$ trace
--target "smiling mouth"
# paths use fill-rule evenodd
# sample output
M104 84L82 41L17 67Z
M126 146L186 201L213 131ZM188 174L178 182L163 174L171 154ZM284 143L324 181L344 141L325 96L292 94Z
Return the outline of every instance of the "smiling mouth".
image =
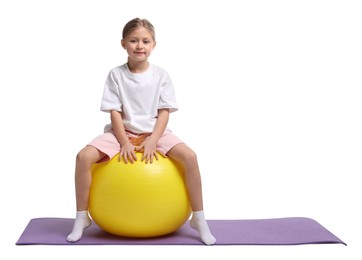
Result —
M136 54L145 54L145 52L133 52Z

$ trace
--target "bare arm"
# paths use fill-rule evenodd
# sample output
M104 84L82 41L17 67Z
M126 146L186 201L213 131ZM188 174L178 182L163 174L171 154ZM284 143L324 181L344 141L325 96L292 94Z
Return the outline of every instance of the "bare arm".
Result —
M137 148L138 150L143 149L143 153L142 160L146 160L146 163L151 162L152 164L154 156L158 161L158 154L157 156L156 146L159 140L163 134L167 126L169 118L169 110L167 109L162 109L158 110L158 115L155 126L151 135Z
M169 117L169 110L167 109L161 109L159 110L158 111L158 115L154 129L152 135L151 133L151 137L156 138L154 139L158 142L161 137L165 131L166 128L168 123Z
M127 164L128 160L132 163L137 159L136 155L134 151L135 150L135 146L130 142L126 134L121 113L117 111L113 110L109 113L111 113L111 121L113 129L114 132L117 139L121 146L121 149L119 157L119 161L123 158Z

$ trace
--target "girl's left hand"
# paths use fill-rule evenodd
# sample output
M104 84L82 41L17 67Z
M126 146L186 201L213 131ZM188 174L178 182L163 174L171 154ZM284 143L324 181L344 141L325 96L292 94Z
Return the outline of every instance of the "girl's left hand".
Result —
M156 148L157 141L152 138L152 136L148 136L141 144L141 145L136 147L137 152L138 151L141 151L143 154L141 160L142 161L153 163L154 158L156 158L156 160L158 160L158 156Z

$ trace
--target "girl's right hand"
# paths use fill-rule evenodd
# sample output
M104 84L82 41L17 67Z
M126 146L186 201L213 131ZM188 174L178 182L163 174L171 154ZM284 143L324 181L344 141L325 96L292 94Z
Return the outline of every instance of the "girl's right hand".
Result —
M133 162L138 160L137 159L135 152L135 148L137 148L131 143L129 142L121 146L121 148L118 160L119 162L122 161L122 157L126 165L128 162L135 163Z

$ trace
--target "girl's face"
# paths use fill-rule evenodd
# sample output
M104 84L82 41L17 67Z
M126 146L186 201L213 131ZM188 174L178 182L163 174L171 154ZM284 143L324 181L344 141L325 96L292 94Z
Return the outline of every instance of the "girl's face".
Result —
M130 33L123 39L122 39L121 43L123 47L127 52L129 57L129 60L132 62L139 63L146 62L152 51L155 46L156 42L153 40L152 35L146 28L142 27L139 28L134 30Z

